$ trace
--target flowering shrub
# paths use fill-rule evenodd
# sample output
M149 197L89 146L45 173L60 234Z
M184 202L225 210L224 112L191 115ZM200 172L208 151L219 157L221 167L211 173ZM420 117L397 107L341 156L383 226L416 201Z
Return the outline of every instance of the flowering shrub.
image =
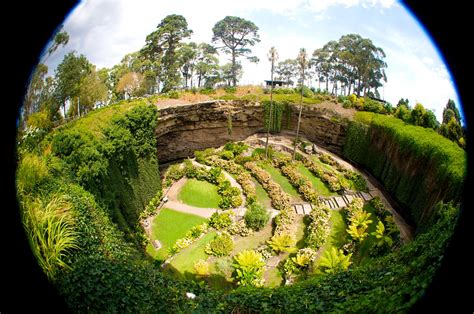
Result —
M282 163L277 161L276 164L283 165L280 169L283 174L287 177L292 185L297 188L300 194L302 194L303 198L307 201L312 203L316 203L318 199L318 196L316 192L313 188L311 181L304 176L299 173L296 168L294 164L286 163ZM278 160L276 157L274 160Z
M253 162L248 162L245 164L245 168L248 169L267 192L272 202L273 207L281 211L285 209L290 207L290 197L283 191L279 185L272 181L271 176L264 170L259 167Z
M194 268L195 272L198 276L207 276L209 273L209 263L202 259L200 259L194 264Z
M313 161L307 158L306 157L303 161L304 165L316 176L319 178L328 185L329 189L334 192L337 192L342 190L342 186L336 174L330 171L324 169L316 163Z
M336 160L331 156L328 154L323 153L319 155L319 160L324 163L329 165L333 166L337 164Z
M250 235L253 234L253 230L247 226L245 220L239 220L241 221L233 222L228 228L227 226L227 231L232 235L238 234L239 235L245 237Z
M170 255L173 255L177 253L183 249L187 247L208 231L208 225L207 223L203 223L194 227L186 233L185 237L183 238L178 239L176 242L169 250Z
M256 192L255 187L251 179L251 175L241 166L230 160L229 161L220 159L216 156L212 156L207 159L207 164L211 166L219 167L232 174L236 176L236 181L241 185L243 192L247 199L247 203L250 204L254 203L256 200ZM232 207L237 207L236 205Z
M295 230L294 229L293 222L296 218L296 213L293 208L288 207L282 210L281 210L279 214L275 217L274 221L275 223L275 227L274 234L284 234L282 233L294 234Z
M330 232L330 219L331 215L330 212L330 208L325 204L321 203L316 206L314 206L312 211L309 215L309 219L310 221L307 227L306 245L310 248L317 250L324 245L328 236Z

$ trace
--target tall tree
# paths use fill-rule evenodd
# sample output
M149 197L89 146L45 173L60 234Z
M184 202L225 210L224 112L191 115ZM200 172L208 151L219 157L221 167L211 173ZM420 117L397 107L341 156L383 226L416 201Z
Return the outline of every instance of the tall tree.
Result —
M205 85L209 85L208 82L211 83L212 79L211 78L218 76L219 65L218 64L219 62L217 56L216 58L217 51L214 47L206 43L202 43L198 45L198 53L196 67L196 73L198 81L198 87L202 87L201 86L202 81L205 81Z
M296 148L299 137L300 124L302 111L302 103L303 93L305 78L305 71L308 66L309 62L308 60L308 56L305 48L301 48L297 58L298 67L300 74L300 95L299 114L298 118L296 135L294 145L292 160L294 160L296 155Z
M48 72L48 68L45 64L41 63L34 69L31 78L24 101L22 111L23 109L23 115L22 120L26 121L27 116L39 110L40 102L40 98L44 88L45 82L45 78Z
M180 69L182 74L184 78L184 86L187 90L188 86L188 80L190 80L190 84L192 89L192 78L195 68L197 60L198 54L197 44L193 42L189 43L185 43L178 49L177 53L180 65Z
M273 109L273 91L274 83L273 85L274 69L274 65L275 63L278 59L278 53L275 47L271 47L271 48L268 54L268 58L271 63L271 76L270 97L270 107L268 121L266 140L265 149L265 156L268 160L268 143L269 139L270 127L272 125Z
M180 83L179 62L176 51L179 47L182 39L190 37L193 31L189 29L186 19L180 15L173 14L165 17L157 26L157 30L147 36L146 40L146 44L142 51L145 55L151 56L154 58L160 58L160 63L161 67L160 74L161 80L163 84L162 92L167 92L177 87Z
M107 87L103 77L100 76L98 70L97 72L94 66L89 74L90 75L85 76L83 80L79 91L78 106L78 115L84 114L93 109L96 104L97 103L106 101L108 93Z
M446 123L445 124L449 123L449 122L453 116L457 122L460 123L461 121L461 116L459 111L456 106L454 101L451 99L449 99L448 102L443 110L443 119L442 123Z
M63 60L56 69L55 74L57 81L57 86L55 91L57 98L63 106L63 112L65 118L66 116L66 106L67 102L78 96L80 92L81 85L84 78L90 74L92 70L92 65L84 55L76 56L76 52L72 51L64 56Z
M140 73L134 72L128 72L121 77L117 85L116 90L124 94L124 99L127 99L131 97L136 95L142 85L143 81L143 77Z
M293 85L298 74L297 65L297 64L296 60L292 59L286 59L286 60L279 62L275 68L275 72L278 74L277 79L279 79L288 82L289 85Z
M231 55L231 63L232 85L237 86L237 74L239 66L237 60L238 57L249 55L252 51L247 47L253 46L260 41L258 32L258 28L253 22L234 16L227 16L222 20L217 22L213 28L213 34L212 43L220 43L224 45L218 48ZM258 58L254 56L247 56L247 59L253 62L258 62Z

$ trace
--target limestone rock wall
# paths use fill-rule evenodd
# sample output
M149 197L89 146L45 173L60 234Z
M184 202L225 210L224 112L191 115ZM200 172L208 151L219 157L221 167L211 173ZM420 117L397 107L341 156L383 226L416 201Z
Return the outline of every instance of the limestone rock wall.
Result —
M264 132L264 107L257 102L215 100L201 103L173 106L166 108L160 108L156 134L158 146L157 150L158 158L161 163L192 156L194 151L212 147L218 147L230 141L239 141L257 132ZM305 106L302 115L300 132L304 136L315 143L319 144L336 153L341 153L347 125L347 121L331 109L321 108L316 104L315 106ZM298 106L293 106L288 130L295 130L298 117Z

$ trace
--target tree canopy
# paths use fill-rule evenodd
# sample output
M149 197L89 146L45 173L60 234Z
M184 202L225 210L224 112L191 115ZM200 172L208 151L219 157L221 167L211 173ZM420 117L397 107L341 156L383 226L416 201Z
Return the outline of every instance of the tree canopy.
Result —
M261 41L260 40L258 32L259 28L252 22L235 16L227 16L222 20L217 22L213 28L213 32L212 43L220 43L224 46L217 47L225 53L231 55L231 63L232 85L236 86L238 77L237 73L239 68L237 58L243 56L247 56L247 59L253 62L258 62L258 58L255 56L249 56L252 51L247 47L252 46Z

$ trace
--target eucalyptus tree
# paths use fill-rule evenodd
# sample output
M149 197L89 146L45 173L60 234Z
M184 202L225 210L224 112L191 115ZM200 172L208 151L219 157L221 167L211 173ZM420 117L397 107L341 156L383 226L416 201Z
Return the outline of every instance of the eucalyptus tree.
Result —
M286 60L279 62L278 63L275 68L275 71L278 76L276 77L279 79L287 82L291 85L293 85L298 74L297 65L297 64L296 60L292 59L286 59Z
M308 66L309 62L307 53L305 48L301 48L297 58L298 68L300 75L300 95L299 112L296 135L294 143L294 147L293 151L292 160L295 160L296 152L296 148L298 140L300 127L301 118L302 110L302 105L303 93L305 78L305 71Z
M188 79L192 88L192 78L195 68L197 60L198 55L197 44L193 42L189 42L191 43L186 43L181 45L181 46L177 51L178 58L180 65L180 70L183 76L184 80L184 86L187 90L188 86Z
M272 124L273 110L273 89L274 85L273 81L274 75L274 65L275 63L278 59L278 53L275 47L271 47L271 48L268 54L268 59L271 63L271 75L270 96L270 107L268 119L267 133L266 137L265 152L265 156L267 160L268 158L268 144L269 138L270 128Z
M55 74L57 82L55 93L63 108L64 117L66 117L66 103L71 102L79 96L81 85L83 82L84 78L90 74L92 70L92 65L83 54L76 56L76 52L72 51L64 56L63 60L56 69Z
M206 43L200 43L197 48L197 62L195 68L198 81L198 87L201 87L202 80L206 83L211 80L211 78L218 76L219 65L219 61L216 55L218 51L214 47Z
M255 56L248 56L252 51L247 47L252 46L261 41L260 40L258 32L259 28L252 22L235 16L227 16L222 20L218 21L213 28L213 33L212 42L223 44L217 49L221 49L225 53L231 55L231 63L232 85L237 86L237 76L239 68L239 64L237 58L247 55L247 59L252 62L258 62L258 58Z

